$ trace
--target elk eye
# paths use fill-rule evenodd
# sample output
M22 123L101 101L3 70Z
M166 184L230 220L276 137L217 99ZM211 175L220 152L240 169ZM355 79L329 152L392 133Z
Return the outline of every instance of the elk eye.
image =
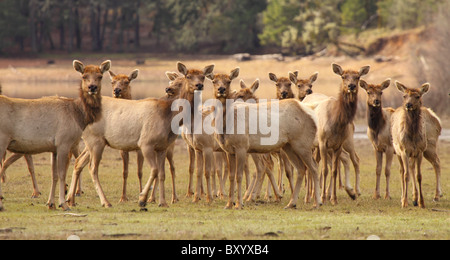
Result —
M85 80L89 79L88 78L87 74L86 76L85 74L82 78Z
M188 79L190 79L193 78L189 75L185 77Z
M215 80L214 79L213 84L217 84L218 82L219 81Z

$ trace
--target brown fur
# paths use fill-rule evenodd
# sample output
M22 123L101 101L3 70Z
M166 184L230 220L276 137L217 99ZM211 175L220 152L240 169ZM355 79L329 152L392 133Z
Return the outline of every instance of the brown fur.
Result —
M403 106L397 109L392 118L392 128L393 144L402 166L402 208L408 207L408 189L409 179L414 171L413 166L417 164L417 179L419 183L419 194L414 188L414 204L424 208L425 206L422 190L422 183L421 166L423 155L427 148L426 124L423 118L422 103L422 96L429 91L430 85L425 83L420 89L410 89L398 82L396 82L397 89L404 94Z
M337 99L331 98L325 98L314 104L315 95L310 95L304 101L305 103L316 106L315 110L319 121L318 141L319 141L320 158L322 159L322 171L323 175L322 192L322 198L324 201L327 197L326 190L326 181L328 173L328 155L330 151L332 155L332 180L327 192L331 195L331 200L332 204L337 204L337 198L336 191L339 161L344 143L350 138L349 134L353 132L349 130L353 125L353 120L355 116L358 102L358 93L359 81L362 76L368 74L370 67L368 66L361 68L359 72L351 70L343 70L341 66L333 64L333 71L342 78L340 93ZM346 190L352 198L356 200L356 194L354 191ZM355 161L357 157L355 153ZM357 187L359 182L357 179Z
M292 89L292 84L290 79L286 77L284 77L278 78L275 74L271 73L270 72L269 77L272 81L276 83L277 95L277 99L282 100L295 98L295 96Z
M159 185L159 204L162 208L168 206L165 199L165 161L169 148L177 140L177 135L172 132L171 125L173 118L182 113L188 113L191 111L184 111L180 112L171 110L172 104L178 99L149 99L136 101L128 100L115 99L104 97L103 103L104 111L104 117L98 122L89 127L83 134L83 138L88 148L91 155L91 174L102 205L109 208L111 205L106 198L98 178L98 172L102 154L106 145L119 150L130 151L141 150L147 162L149 163L152 170L148 181L139 197L139 205L145 208L150 190L156 179L158 179ZM185 83L181 90L180 97L193 97L194 91L204 89L199 79L204 77L212 72L215 66L207 66L203 74L187 79L191 74L185 74ZM77 161L69 194L68 196L70 205L75 203L75 184L79 175L76 171L79 166ZM178 67L186 67L178 62ZM135 120L139 118L143 120ZM122 138L115 138L118 136Z
M101 117L101 80L104 73L110 69L111 61L104 62L100 67L92 66L85 67L80 61L74 61L74 68L81 73L83 78L81 86L82 91L79 98L75 100L66 98L52 97L33 100L25 100L0 97L0 111L4 111L0 116L3 123L0 128L0 154L4 154L7 149L12 152L24 154L34 154L46 152L52 152L53 176L53 181L48 203L49 208L55 208L54 197L57 182L59 181L60 191L59 195L60 207L68 209L65 199L65 180L69 159L70 152L79 144L83 131L87 125ZM2 194L0 185L0 198ZM53 144L48 142L53 139ZM0 209L3 207L0 201Z

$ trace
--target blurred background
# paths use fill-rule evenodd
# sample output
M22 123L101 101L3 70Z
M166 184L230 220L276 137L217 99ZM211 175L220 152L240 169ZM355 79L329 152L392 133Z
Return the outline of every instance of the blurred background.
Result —
M430 106L442 116L449 114L450 48L448 44L450 31L450 0L222 0L0 0L0 81L5 95L28 98L33 98L55 94L73 96L73 84L80 79L71 68L71 59L100 63L102 59L111 59L116 73L129 73L135 67L141 68L141 75L135 85L136 98L162 95L167 81L164 76L165 70L175 70L175 61L182 60L195 66L206 66L208 62L216 63L218 71L227 72L239 65L242 69L241 77L249 81L260 77L267 86L260 95L267 98L276 95L266 74L273 71L285 77L289 71L300 70L303 77L308 77L317 70L320 74L316 89L330 94L337 93L338 79L331 72L331 62L338 62L355 69L368 64L374 66L368 80L378 84L389 77L415 88L428 81L433 87L431 94L426 97L426 105ZM393 86L388 94L396 98L386 98L386 105L397 106L402 102ZM365 98L362 98L362 115L364 115Z

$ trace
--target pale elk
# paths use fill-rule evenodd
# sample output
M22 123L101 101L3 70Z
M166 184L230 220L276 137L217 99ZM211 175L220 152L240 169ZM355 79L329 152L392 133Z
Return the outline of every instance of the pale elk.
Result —
M191 162L189 162L192 168L194 158L196 162L197 183L195 191L193 202L197 202L201 199L202 189L202 179L204 174L206 180L206 199L207 203L212 202L213 198L211 181L215 173L213 165L214 161L214 152L220 152L221 150L214 138L214 134L207 134L203 128L201 133L194 133L194 125L191 125L190 131L183 131L183 137L188 146ZM240 69L236 68L229 74L210 74L206 77L213 82L214 96L217 100L228 99L230 94L230 86L233 80L239 76ZM205 119L210 118L213 111L207 111L201 108L202 112L202 126ZM188 194L192 193L192 188L193 172L190 172ZM219 176L219 182L220 192L223 192L223 181L221 176ZM179 68L180 73L185 74L187 73L186 68ZM185 128L189 126L184 126Z
M392 108L383 108L382 99L383 91L387 89L391 84L391 80L389 79L379 85L373 84L368 84L365 80L360 80L360 85L367 93L367 110L368 128L367 133L375 151L376 163L377 163L376 170L376 187L373 199L381 199L380 187L381 177L383 167L383 159L384 153L386 158L385 168L386 184L386 188L385 199L391 199L390 190L390 182L391 170L394 154L394 149L392 144L391 123L391 117L395 110Z
M412 89L408 88L400 82L396 82L396 86L399 91L404 94L403 99L403 105L394 112L391 119L392 129L393 145L401 165L402 189L402 208L408 207L408 190L409 180L412 176L414 185L413 196L413 204L421 208L425 208L425 206L422 189L422 179L421 166L424 155L431 161L436 170L437 184L436 196L435 200L441 196L440 185L440 171L439 160L436 151L437 140L441 131L440 120L433 112L422 105L422 96L429 92L430 84L427 83L416 89ZM419 191L417 191L416 183L413 177L416 177L419 185ZM416 176L414 176L414 166L417 166Z
M159 180L159 206L164 207L168 206L165 199L165 160L167 156L167 150L176 140L178 135L172 131L172 122L175 117L181 115L193 116L192 110L186 111L172 111L172 106L175 101L181 99L193 104L195 91L202 91L204 87L204 80L214 69L214 64L202 70L186 70L184 83L179 97L169 98L138 100L126 100L103 97L103 117L99 122L87 128L83 134L83 138L91 156L91 175L103 207L111 207L103 191L98 178L98 170L104 149L107 145L114 149L129 151L141 150L145 159L151 167L151 174L148 181L139 197L139 205L144 208L147 203L149 192L155 180ZM71 206L75 203L75 187L79 174L74 174L68 197L68 201ZM178 67L185 66L178 62Z
M391 108L382 108L382 96L383 90L390 86L388 80L380 85L373 85L361 80L361 87L367 91L368 97L368 125L369 123L368 135L373 145L376 152L377 166L376 172L377 176L377 183L374 198L379 200L380 196L380 177L382 170L382 155L386 152L386 163L385 167L386 183L386 199L390 199L390 187L389 182L392 162L394 154L394 150L392 142L391 123L391 118L395 110ZM438 140L442 130L441 122L438 116L430 109L422 108L422 117L425 122L425 126L427 143L427 147L424 153L424 157L433 165L436 176L436 191L434 201L438 201L443 195L440 181L441 173L440 160L437 151Z
M103 74L109 70L112 62L106 61L100 66L84 66L80 61L74 61L74 67L82 76L79 98L73 99L58 97L48 97L35 100L28 100L0 97L0 137L0 154L4 154L6 150L16 153L27 154L37 154L47 152L53 153L52 160L52 182L48 205L51 210L55 208L54 198L56 187L59 180L59 206L65 210L69 209L65 200L65 179L69 161L70 151L79 144L84 129L89 125L98 121L102 116L102 108L101 85ZM3 195L0 186L0 198ZM0 200L0 210L3 204Z
M231 209L235 201L235 188L237 179L237 191L238 199L236 205L236 209L242 209L243 205L242 190L242 182L243 172L248 153L259 153L264 154L278 151L282 148L289 157L300 175L297 180L296 189L292 197L288 207L295 207L302 180L306 170L309 170L317 183L316 188L316 206L323 204L320 197L319 182L317 174L317 164L312 158L312 151L317 130L314 112L309 108L303 105L298 100L286 100L277 102L250 104L242 102L237 102L230 108L223 108L223 127L227 130L227 113L231 113L235 126L237 126L237 120L239 111L245 111L245 134L238 134L235 129L234 133L216 133L215 136L221 147L227 154L230 167L230 189L229 200L225 209ZM271 145L270 141L266 143L262 140L271 136L262 134L258 130L256 134L251 134L249 129L250 121L248 114L264 108L271 112L276 105L280 108L277 114L275 110L273 115L269 112L267 116L267 122L272 122L272 116L279 119L279 129L276 129L278 136ZM251 89L257 88L259 85L259 80L253 84Z
M110 71L109 72L112 83L112 94L114 98L132 100L131 82L137 78L139 74L139 70L134 70L129 76L122 74L116 75L114 72ZM123 161L123 184L122 195L119 203L123 202L128 201L127 192L127 182L129 170L129 151L120 151L121 156ZM75 171L80 174L80 180L79 178L76 194L78 196L80 196L82 192L81 187L81 172L88 164L90 160L90 156L89 151L86 146L83 152L82 152L80 157L77 159ZM140 191L142 191L142 183L143 167L144 159L141 151L137 151L138 176L139 184Z
M338 98L327 98L317 102L315 95L310 95L305 98L304 103L309 104L315 103L315 110L318 120L318 139L320 155L322 162L322 172L323 178L322 189L322 199L326 200L327 196L326 181L328 174L328 153L331 153L332 167L332 176L329 188L327 193L331 194L330 198L333 205L337 204L336 189L339 164L343 148L347 140L354 140L352 134L354 130L353 121L357 111L359 82L361 77L368 74L370 70L370 66L362 67L359 72L351 70L343 70L341 66L333 64L333 71L342 78L342 82L340 92ZM356 183L356 193L359 193L359 166L355 169L357 174ZM355 192L346 187L346 190L352 199L356 199ZM356 153L352 160L354 165L358 165ZM354 150L354 147L345 150L349 151Z

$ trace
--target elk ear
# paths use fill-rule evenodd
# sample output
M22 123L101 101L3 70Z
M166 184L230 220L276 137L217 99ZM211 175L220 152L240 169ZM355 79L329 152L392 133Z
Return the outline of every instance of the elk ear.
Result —
M429 92L431 86L430 83L425 83L427 84L422 85L420 89L421 93L421 95L423 95Z
M212 74L214 71L215 65L212 65L205 67L203 71L204 75L206 76Z
M289 72L289 78L292 83L296 85L298 82L298 75L294 74L296 73Z
M111 80L115 79L113 78L117 76L116 75L114 72L110 71L108 71L111 79Z
M182 63L181 62L177 62L177 68L180 73L185 76L188 74L188 70L186 66Z
M260 85L260 80L258 79L252 84L251 89L252 93L255 93L259 87Z
M388 79L381 84L382 91L390 87L391 83L391 79Z
M243 79L242 81L241 79L240 84L241 89L246 89L247 87Z
M232 80L233 80L239 76L240 72L240 68L236 68L235 70L231 71L230 78Z
M360 87L367 91L368 91L368 89L369 87L367 82L363 80L360 80Z
M179 79L179 75L175 72L167 72L165 73L167 78L171 81L173 81L177 79L178 77Z
M137 78L139 74L139 70L134 70L129 77L130 82L131 81Z
M111 66L111 62L110 60L106 60L108 61L104 61L100 66L100 69L102 73L104 73L110 70Z
M277 76L273 73L269 73L269 76L270 80L276 83L278 82L278 80Z
M341 76L345 73L344 72L341 66L337 64L332 64L333 72L338 75Z
M319 73L320 72L317 72L311 76L310 79L310 84L315 83L313 82L317 81Z
M207 78L212 81L213 81L215 77L214 73L210 73L212 74L206 75L206 79Z
M366 67L362 67L359 73L360 74L360 78L361 77L368 74L370 71L371 67L369 66L364 66Z
M83 63L77 60L74 60L73 62L73 66L75 70L82 74L84 73L85 67Z
M299 71L298 70L293 73L298 79L299 73Z
M401 83L397 81L396 80L395 84L397 88L401 93L405 93L405 92L407 89L407 87Z

